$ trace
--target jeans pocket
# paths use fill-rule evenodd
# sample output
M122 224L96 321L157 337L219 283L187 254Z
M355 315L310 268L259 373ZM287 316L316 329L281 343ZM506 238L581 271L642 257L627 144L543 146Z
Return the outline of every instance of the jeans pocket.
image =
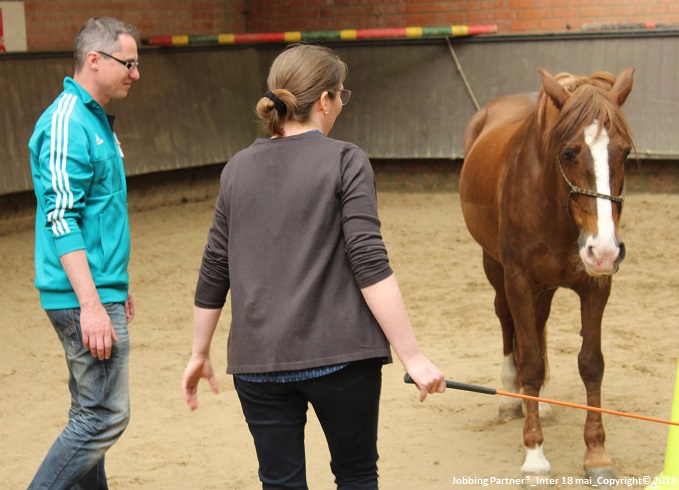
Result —
M46 310L47 315L61 342L64 349L69 356L75 355L79 351L82 346L82 342L77 327L78 325L74 309L65 309L63 310Z
M125 344L129 343L128 323L126 317L126 307L124 303L107 303L103 305L108 315L118 338L118 342L114 343L114 348L118 347L119 348Z

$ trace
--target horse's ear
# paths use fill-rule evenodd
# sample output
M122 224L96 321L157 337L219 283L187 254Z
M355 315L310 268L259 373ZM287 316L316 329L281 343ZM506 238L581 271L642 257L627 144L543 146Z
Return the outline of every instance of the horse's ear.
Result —
M542 68L537 68L542 78L542 82L544 91L552 100L559 110L562 108L570 97L569 93L549 72Z
M622 71L618 76L610 92L617 102L619 106L623 105L632 89L633 81L633 73L635 72L635 68L631 67Z

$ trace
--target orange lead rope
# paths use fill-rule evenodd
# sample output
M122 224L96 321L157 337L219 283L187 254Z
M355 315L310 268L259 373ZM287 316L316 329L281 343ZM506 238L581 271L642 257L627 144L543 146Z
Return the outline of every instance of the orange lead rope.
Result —
M541 402L602 413L638 419L653 422L679 426L679 421L675 421L665 420L647 416L633 414L584 405L548 399L520 394L501 391L481 386L462 383L446 380L446 387L448 388L485 394L494 395L499 395ZM413 380L407 372L404 377L404 382L414 384Z

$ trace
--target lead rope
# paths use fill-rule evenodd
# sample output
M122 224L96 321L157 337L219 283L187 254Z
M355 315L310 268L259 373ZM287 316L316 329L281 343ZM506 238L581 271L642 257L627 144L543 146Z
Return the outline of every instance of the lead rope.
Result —
M570 190L566 206L570 223L575 225L572 215L570 204L571 199L574 194L582 194L590 197L606 199L614 202L623 203L625 198L624 195L624 188L620 196L616 196L608 195L593 191L579 188L570 181L566 175L558 155L557 153L557 159L561 173L564 179L569 186Z

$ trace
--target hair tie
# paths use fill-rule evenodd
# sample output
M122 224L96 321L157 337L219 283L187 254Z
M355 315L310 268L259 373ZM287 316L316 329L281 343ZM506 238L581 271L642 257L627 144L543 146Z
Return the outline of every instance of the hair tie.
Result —
M270 91L266 91L263 96L274 102L274 106L279 115L284 116L287 112L287 107L283 101L280 98Z

